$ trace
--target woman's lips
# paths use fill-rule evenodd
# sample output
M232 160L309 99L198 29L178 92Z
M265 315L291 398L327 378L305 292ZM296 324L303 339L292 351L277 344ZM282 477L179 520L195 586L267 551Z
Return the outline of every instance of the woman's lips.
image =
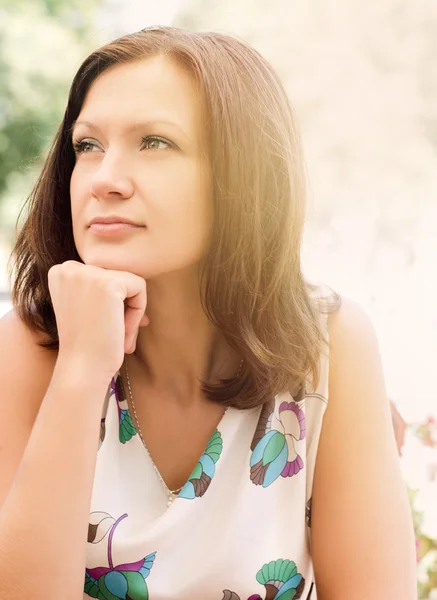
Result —
M122 222L118 222L114 223L92 223L90 226L90 230L94 233L98 235L104 235L108 236L120 233L124 233L129 232L143 227L134 224Z

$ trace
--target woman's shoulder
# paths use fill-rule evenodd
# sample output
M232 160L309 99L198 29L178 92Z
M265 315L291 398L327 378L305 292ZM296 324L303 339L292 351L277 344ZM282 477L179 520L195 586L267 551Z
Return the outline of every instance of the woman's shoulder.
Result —
M353 358L358 364L372 360L378 361L380 357L377 338L372 322L364 308L354 300L342 295L326 284L312 284L308 293L318 315L324 341L320 355L319 376L320 385L325 388L331 404L332 394L332 389L336 388L337 380L341 379L344 383L346 377L344 365Z
M354 300L342 295L341 302L337 309L326 314L329 345L329 392L331 413L334 405L342 413L345 402L349 408L352 400L349 391L355 388L358 381L362 380L363 390L368 390L372 379L380 384L383 379L380 351L376 332L371 319L364 308ZM374 398L385 395L375 393ZM367 378L362 379L365 372L368 372Z
M0 318L0 343L9 336L16 339L16 343L27 343L32 348L40 348L45 351L46 349L41 347L39 344L43 341L43 335L31 329L20 316L18 311L14 308ZM54 355L52 351L47 350L46 352L47 356L52 356Z
M2 388L8 381L17 388L28 388L31 396L38 395L38 390L46 390L52 376L57 357L57 352L40 346L43 340L42 335L30 329L19 315L17 311L13 309L4 315L0 320L0 378L2 382Z

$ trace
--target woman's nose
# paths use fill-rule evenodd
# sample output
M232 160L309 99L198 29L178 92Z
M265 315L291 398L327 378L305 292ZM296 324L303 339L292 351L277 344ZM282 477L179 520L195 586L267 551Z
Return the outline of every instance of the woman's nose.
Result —
M100 166L93 176L91 183L91 194L98 199L107 199L116 197L121 198L130 198L133 194L133 183L131 178L121 163L114 160L107 156L100 164Z

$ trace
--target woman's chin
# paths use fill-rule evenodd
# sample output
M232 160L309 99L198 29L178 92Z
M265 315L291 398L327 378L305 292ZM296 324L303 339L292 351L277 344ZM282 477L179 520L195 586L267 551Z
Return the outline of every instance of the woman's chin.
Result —
M140 265L131 260L133 258L128 259L116 254L98 252L100 253L84 253L85 255L81 257L85 265L97 267L108 270L123 271L137 274L142 277L144 277L144 273L148 270L146 265Z
M153 260L149 255L149 260L139 260L138 255L134 260L130 251L125 253L120 249L114 251L111 249L104 249L88 248L79 254L84 264L108 270L121 271L132 273L147 280L166 278L170 275L176 275L187 274L193 272L197 273L198 264L184 264L179 260L172 264L168 261L163 264L157 257Z

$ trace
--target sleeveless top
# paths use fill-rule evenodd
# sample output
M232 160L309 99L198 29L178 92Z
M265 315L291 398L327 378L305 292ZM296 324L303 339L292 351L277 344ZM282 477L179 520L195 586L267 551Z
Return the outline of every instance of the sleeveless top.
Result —
M320 355L320 376L316 389L308 381L296 394L284 393L263 406L244 410L228 408L184 487L172 504L167 508L167 494L156 473L138 434L117 374L109 387L104 409L89 519L84 599L93 598L115 600L290 600L299 598L315 600L316 594L311 557L311 500L314 470L321 427L328 400L328 349ZM328 340L327 313L320 312L322 330Z

